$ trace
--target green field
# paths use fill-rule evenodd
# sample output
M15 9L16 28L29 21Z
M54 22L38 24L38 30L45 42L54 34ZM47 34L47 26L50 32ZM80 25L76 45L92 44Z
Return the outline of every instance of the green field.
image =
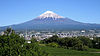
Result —
M90 49L87 51L83 51L71 50L66 49L62 48L56 48L52 47L42 46L41 48L50 54L50 56L100 56L100 53L94 53L96 52L100 52L100 49Z

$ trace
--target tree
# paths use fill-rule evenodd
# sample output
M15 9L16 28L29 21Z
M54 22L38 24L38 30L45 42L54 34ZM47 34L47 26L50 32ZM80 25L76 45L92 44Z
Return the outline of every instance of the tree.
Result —
M59 38L56 36L54 36L48 39L45 39L44 42L47 43L48 46L55 46L57 44L58 45L61 47L69 49L82 50L87 50L86 46L84 45L82 41L78 38L73 38L75 37L71 38L68 37L64 38ZM56 43L56 44L55 44L55 43Z
M58 42L58 37L59 36L55 35L54 36L44 40L43 39L44 43L46 43L57 42Z
M93 41L92 40L93 45L93 49L94 48L100 49L100 38L99 37L95 37Z
M4 30L5 35L15 34L15 31L11 28L7 28L5 32Z
M83 43L83 45L85 45L91 48L93 47L92 40L87 37L81 36L79 37L78 37Z
M48 44L46 45L48 46L55 47L59 47L58 43L53 42Z
M44 52L46 51L41 50L41 49L38 44L34 39L30 40L32 41L32 43L28 43L24 42L27 41L22 37L21 37L18 35L14 33L10 33L13 31L11 29L7 29L5 32L8 34L6 35L0 36L0 56L48 56L48 53Z

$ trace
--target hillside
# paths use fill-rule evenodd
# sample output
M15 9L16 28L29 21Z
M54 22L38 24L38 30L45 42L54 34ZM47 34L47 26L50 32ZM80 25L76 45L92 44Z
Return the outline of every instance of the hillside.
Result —
M82 51L70 50L62 48L56 48L52 47L42 46L42 49L51 54L49 55L52 56L100 56L100 53L94 53L96 52L100 52L100 50L98 49L90 49L87 51Z

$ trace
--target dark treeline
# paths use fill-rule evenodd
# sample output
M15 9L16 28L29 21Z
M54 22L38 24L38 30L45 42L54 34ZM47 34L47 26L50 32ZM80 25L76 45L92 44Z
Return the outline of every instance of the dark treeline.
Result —
M88 50L88 48L95 48L100 49L100 38L95 37L95 39L94 37L92 41L89 37L86 37L82 36L75 38L77 37L71 37L73 38L68 37L64 38L57 38L59 37L55 35L55 36L52 37L41 41L41 43L46 44L48 46L56 47L60 47L70 49L78 50L85 51L83 50Z

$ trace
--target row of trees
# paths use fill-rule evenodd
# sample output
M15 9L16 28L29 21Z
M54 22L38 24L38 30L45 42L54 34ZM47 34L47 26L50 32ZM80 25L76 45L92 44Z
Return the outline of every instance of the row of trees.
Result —
M94 40L88 39L90 38L82 36L75 38L76 37L70 38L69 37L63 38L57 38L59 37L55 35L55 36L52 37L48 39L46 39L40 42L42 43L47 45L47 46L60 47L66 48L69 49L82 50L80 51L87 50L89 49L87 48L99 48L100 50L100 38L94 38Z
M48 53L44 52L46 51L41 50L41 49L35 39L29 40L32 42L30 43L26 43L25 39L22 37L18 37L20 36L16 34L13 32L15 31L10 28L9 28L5 31L5 35L1 36L0 37L0 56L48 56Z

